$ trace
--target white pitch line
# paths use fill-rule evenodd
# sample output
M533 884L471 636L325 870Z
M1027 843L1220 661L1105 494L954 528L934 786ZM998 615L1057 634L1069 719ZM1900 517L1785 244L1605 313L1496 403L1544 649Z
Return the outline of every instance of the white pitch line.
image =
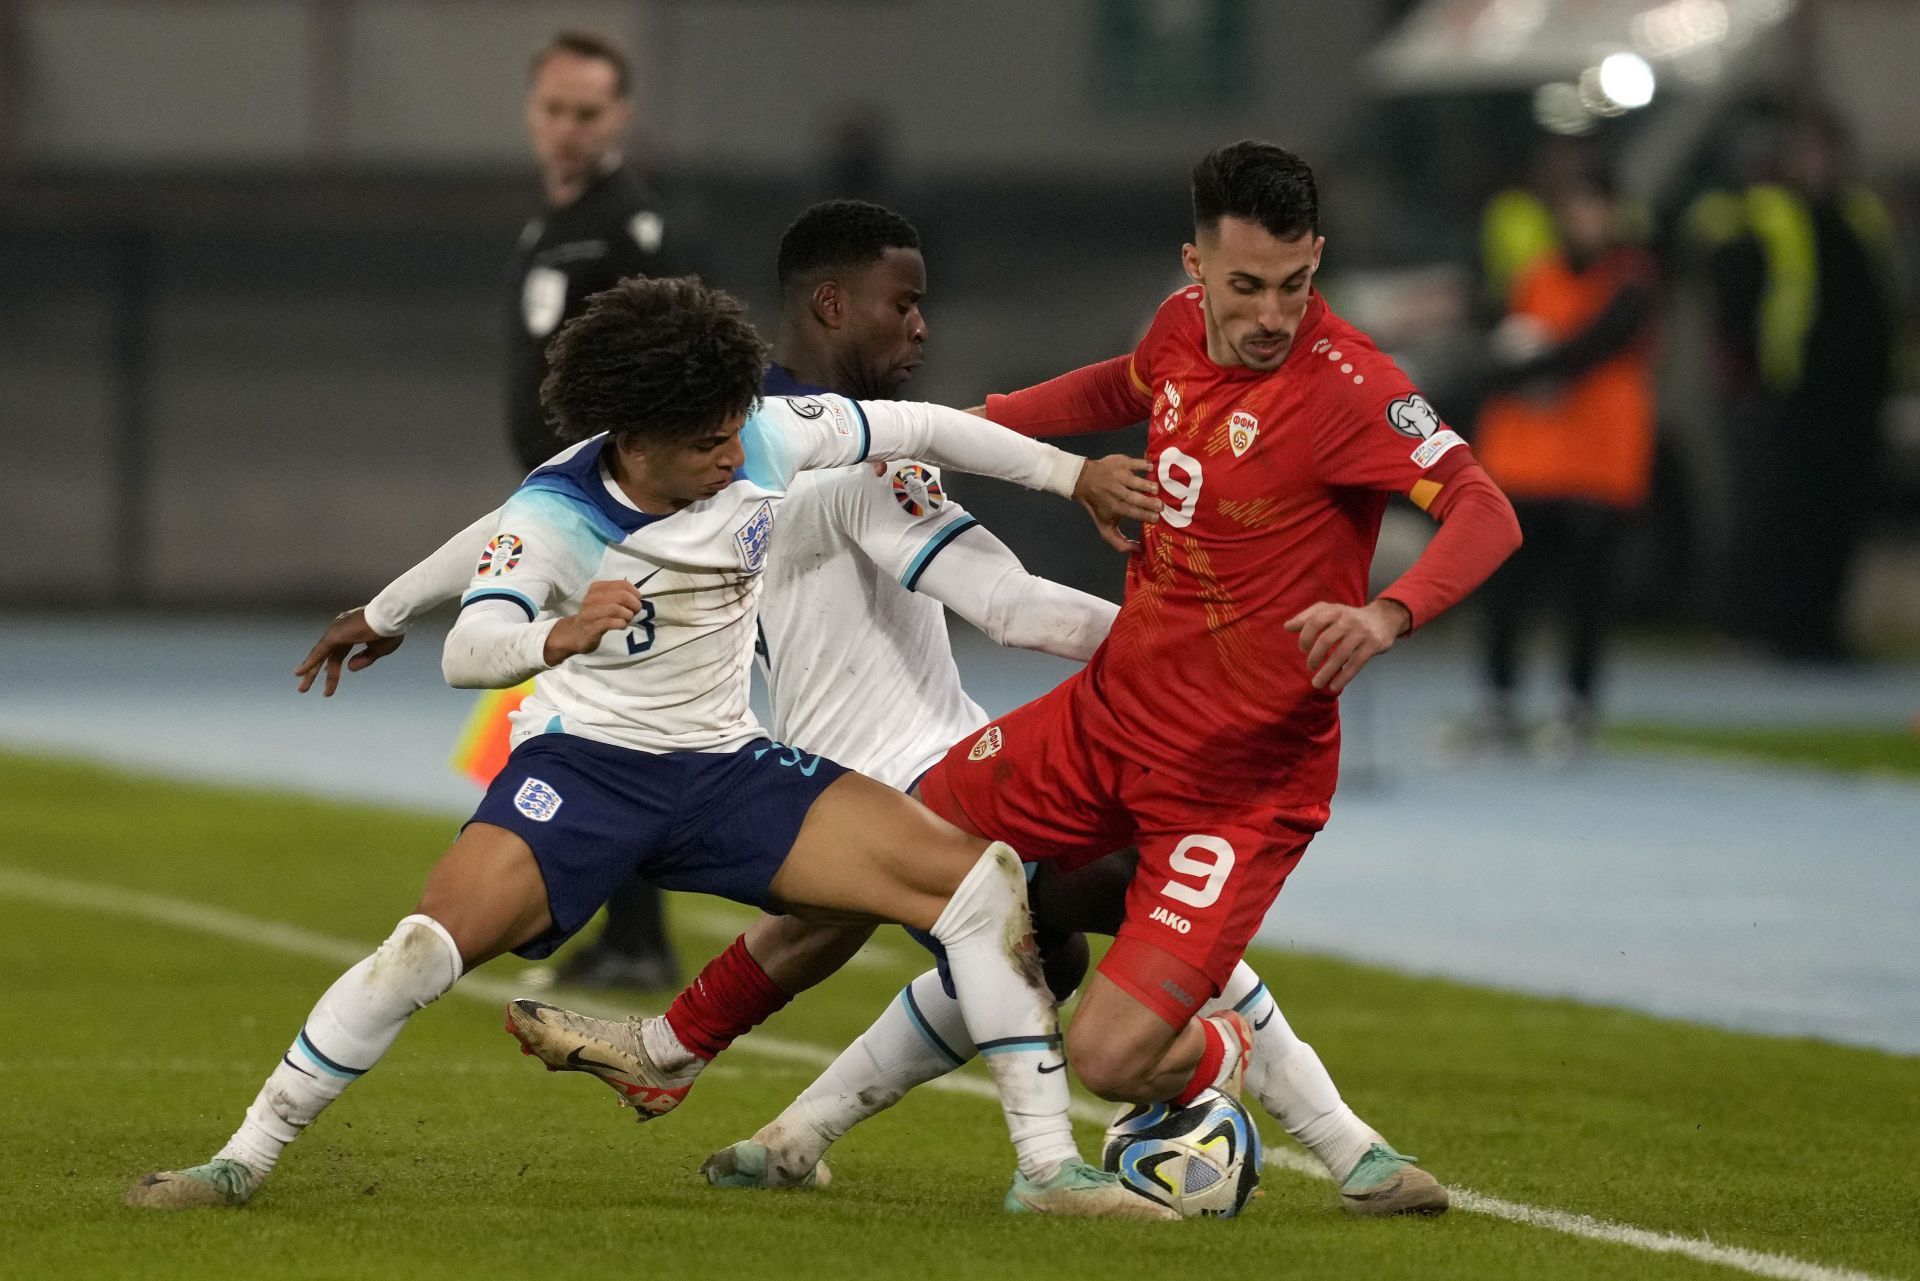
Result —
M369 945L233 912L194 901L98 883L70 880L0 866L0 896L149 922L342 965L351 965L368 955ZM1723 1246L1573 1213L1512 1202L1455 1186L1449 1188L1454 1209L1653 1253L1678 1255L1776 1281L1888 1281L1872 1274L1740 1247ZM788 1062L823 1067L837 1057L837 1051L813 1044L756 1033L736 1043L737 1050ZM494 1005L527 993L523 983L470 974L452 989L452 993ZM1330 1178L1323 1166L1301 1152L1268 1149L1266 1165L1324 1181ZM954 1073L921 1087L998 1101L990 1081ZM642 1011L569 992L570 1007L597 1017L619 1018ZM1111 1110L1093 1102L1075 1101L1074 1118L1104 1125Z

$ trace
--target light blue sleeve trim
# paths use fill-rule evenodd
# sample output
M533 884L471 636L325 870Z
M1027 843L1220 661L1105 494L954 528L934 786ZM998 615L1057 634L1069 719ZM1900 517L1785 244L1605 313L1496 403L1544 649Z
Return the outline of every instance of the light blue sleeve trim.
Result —
M900 578L901 584L909 590L915 590L918 582L929 563L961 533L979 523L971 514L964 514L935 532L921 548Z
M460 608L464 609L470 604L492 599L508 600L519 605L526 611L529 621L536 619L539 611L532 600L518 591L506 587L488 586L470 590L462 598Z

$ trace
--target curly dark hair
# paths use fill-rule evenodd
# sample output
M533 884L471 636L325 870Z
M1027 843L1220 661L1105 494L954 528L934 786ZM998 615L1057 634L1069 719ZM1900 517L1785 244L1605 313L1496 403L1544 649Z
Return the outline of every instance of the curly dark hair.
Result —
M760 397L768 348L747 319L744 306L733 296L690 276L673 278L630 278L590 298L585 310L560 330L547 347L549 371L541 386L541 403L558 437L571 442L610 432L623 445L638 446L703 437L731 418L749 411Z
M1192 198L1195 229L1213 231L1223 216L1230 216L1253 222L1278 239L1290 241L1317 232L1317 190L1312 170L1299 156L1278 145L1245 139L1213 150L1196 163L1192 173Z
M815 204L804 211L783 234L777 254L777 279L783 294L819 275L859 268L877 263L889 248L920 250L922 241L913 225L901 215L880 205L860 200L838 199Z

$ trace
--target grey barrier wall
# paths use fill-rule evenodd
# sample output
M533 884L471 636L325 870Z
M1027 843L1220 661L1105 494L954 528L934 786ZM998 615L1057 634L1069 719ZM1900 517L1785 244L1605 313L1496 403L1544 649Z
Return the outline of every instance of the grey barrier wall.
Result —
M13 551L0 559L0 589L9 605L202 606L351 603L503 497L518 478L504 443L502 267L529 198L519 181L419 182L260 178L49 180L11 188L0 212L0 502ZM1185 213L1177 180L1157 187L1087 192L933 187L895 199L922 227L931 264L930 357L912 393L958 405L1124 350L1175 279ZM708 275L746 295L763 326L773 322L773 251L782 227L815 193L800 184L681 183L682 221L704 232L697 260ZM960 480L952 488L1041 569L1096 590L1118 591L1120 566L1074 511L985 482Z

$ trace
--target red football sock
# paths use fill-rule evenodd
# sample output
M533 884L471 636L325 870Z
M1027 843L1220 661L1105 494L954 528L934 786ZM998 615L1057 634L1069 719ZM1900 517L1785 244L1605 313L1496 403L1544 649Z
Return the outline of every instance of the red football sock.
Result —
M675 999L665 1014L669 1026L688 1051L705 1060L714 1059L735 1040L789 1004L792 997L775 984L748 951L743 934L730 947L709 963Z
M1176 1106L1186 1106L1205 1090L1214 1086L1221 1073L1228 1047L1220 1029L1212 1019L1202 1019L1199 1024L1205 1038L1205 1048L1191 1078L1171 1102Z

